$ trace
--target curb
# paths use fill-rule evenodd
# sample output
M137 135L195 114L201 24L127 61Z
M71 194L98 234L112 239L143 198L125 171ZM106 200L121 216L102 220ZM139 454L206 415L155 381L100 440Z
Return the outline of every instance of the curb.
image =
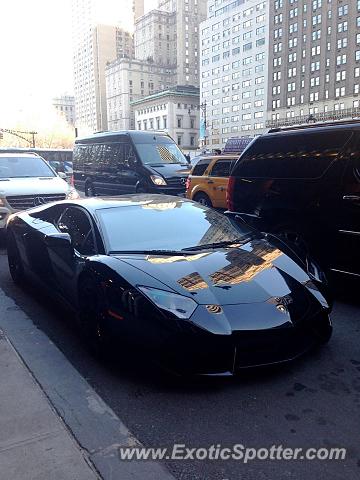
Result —
M132 446L141 444L132 434L118 417L71 364L53 342L40 330L35 326L30 318L0 289L0 326L16 351L76 441L89 461L105 480L119 479L124 480L175 480L166 467L155 461L121 461L117 453L119 446Z

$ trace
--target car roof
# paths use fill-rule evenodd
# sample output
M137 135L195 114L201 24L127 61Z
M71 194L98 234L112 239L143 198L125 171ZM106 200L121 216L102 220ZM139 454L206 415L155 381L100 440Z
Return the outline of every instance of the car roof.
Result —
M73 205L83 207L92 212L96 210L108 208L116 208L120 207L139 206L148 203L159 203L163 204L176 202L181 203L193 203L192 201L180 196L165 195L159 194L149 194L146 193L142 194L135 194L114 196L94 197L87 197L74 200L64 200L57 203L64 203Z
M8 152L10 153L0 152L0 157L4 157L7 158L9 157L20 158L18 157L25 158L30 156L34 156L38 158L42 158L41 156L34 152L18 153Z
M109 140L113 140L121 136L127 136L132 138L137 141L141 141L141 139L152 137L157 135L158 136L168 137L171 138L166 132L162 131L150 131L128 130L121 131L112 131L96 132L93 134L86 137L76 139L74 144L83 143L96 143L97 140L105 139Z
M263 136L270 137L278 135L292 135L296 134L300 135L307 134L311 134L315 135L319 133L328 132L330 133L335 131L342 130L347 130L351 131L360 129L360 122L337 123L329 123L294 126L292 127L275 128L271 129L266 133L256 138L260 138Z
M220 159L225 160L229 160L238 159L239 157L239 155L233 154L228 154L226 155L209 155L201 157L199 157L199 161L202 160L206 160L211 162L214 160L218 160Z

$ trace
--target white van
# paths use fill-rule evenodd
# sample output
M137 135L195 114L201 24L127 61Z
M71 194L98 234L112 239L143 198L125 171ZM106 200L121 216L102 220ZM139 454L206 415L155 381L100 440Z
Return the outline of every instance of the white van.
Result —
M43 158L38 155L29 153L22 154L18 153L0 153L0 232L6 227L7 219L9 215L20 210L24 210L50 202L68 199L75 199L79 197L77 191L58 175Z

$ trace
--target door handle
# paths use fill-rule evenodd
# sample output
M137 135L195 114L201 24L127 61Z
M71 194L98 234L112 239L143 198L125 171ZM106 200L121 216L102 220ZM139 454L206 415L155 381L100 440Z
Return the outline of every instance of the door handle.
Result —
M215 182L211 180L208 180L207 182L208 184L212 184Z
M343 198L343 200L356 203L360 203L360 196L356 195L344 195Z

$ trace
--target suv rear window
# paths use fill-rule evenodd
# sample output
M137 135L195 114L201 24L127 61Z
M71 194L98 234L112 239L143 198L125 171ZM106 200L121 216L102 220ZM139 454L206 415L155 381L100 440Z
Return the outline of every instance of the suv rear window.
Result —
M206 170L212 160L212 158L208 158L206 159L202 159L198 161L198 162L193 169L191 175L196 176L202 176Z
M321 177L336 159L341 150L352 135L352 131L331 131L325 132L305 132L270 134L259 138L244 154L235 167L233 174L240 177L263 178L302 178L313 179Z

